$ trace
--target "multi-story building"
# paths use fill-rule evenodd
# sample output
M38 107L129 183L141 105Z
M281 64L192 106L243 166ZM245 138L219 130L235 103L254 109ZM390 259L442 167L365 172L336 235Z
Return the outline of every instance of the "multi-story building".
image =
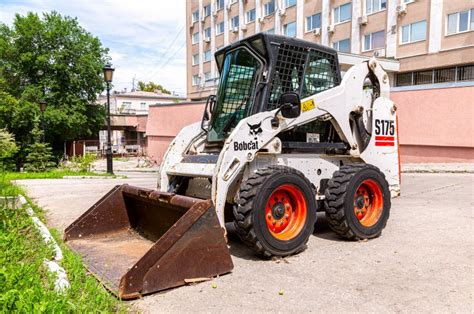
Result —
M188 0L186 8L187 24L187 97L192 100L201 100L214 93L218 82L218 72L213 56L215 51L228 44L258 32L266 32L296 37L333 47L340 52L340 61L342 70L366 57L376 56L385 59L383 66L388 71L392 88L392 98L404 109L410 107L412 99L417 99L417 107L410 112L406 110L398 114L403 117L401 124L401 134L406 136L401 151L407 161L435 161L437 156L445 156L447 160L474 160L474 128L472 123L474 91L474 0L268 0ZM439 132L432 132L433 125L442 125L446 128ZM431 119L428 123L416 115ZM454 137L460 134L470 134L466 137ZM396 61L393 66L388 60Z
M341 52L385 58L392 58L400 61L400 73L393 77L392 82L393 86L403 86L473 80L474 46L474 1L467 0L338 0L193 0L187 2L186 10L188 31L187 38L187 81L188 99L202 99L214 91L218 78L218 74L213 55L216 50L235 41L259 32L268 32L301 38L330 46Z

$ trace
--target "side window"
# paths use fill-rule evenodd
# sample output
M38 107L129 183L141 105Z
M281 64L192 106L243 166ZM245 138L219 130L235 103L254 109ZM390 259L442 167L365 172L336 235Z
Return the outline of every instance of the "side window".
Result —
M304 77L301 93L301 98L307 97L314 94L327 90L339 84L339 77L336 72L337 71L334 56L329 54L316 51L311 51L310 53L309 60Z

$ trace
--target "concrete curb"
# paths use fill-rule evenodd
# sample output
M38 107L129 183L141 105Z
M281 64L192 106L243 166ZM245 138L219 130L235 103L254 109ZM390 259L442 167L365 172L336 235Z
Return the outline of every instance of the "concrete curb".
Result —
M100 176L63 176L62 180L63 179L116 179L121 177Z
M470 174L474 174L474 170L458 170L450 169L452 170L434 169L430 170L424 169L409 169L405 170L402 170L402 173L427 173L431 174L444 173L456 173L463 174L461 173Z
M52 236L48 229L35 214L33 210L29 205L24 196L20 195L17 199L17 207L21 208L24 207L27 213L31 218L36 228L39 232L45 243L52 246L54 253L54 257L52 261L45 259L44 262L45 266L50 270L48 271L56 275L55 286L55 291L62 293L70 287L66 272L58 263L63 259L63 254L61 249L55 240Z
M428 163L418 164L409 163L405 164L402 164L402 173L469 173L474 173L474 163Z
M159 172L159 168L146 168L148 169L138 168L126 169L114 168L114 172L135 172L152 173L157 173ZM96 168L96 171L104 172L107 170L97 170Z

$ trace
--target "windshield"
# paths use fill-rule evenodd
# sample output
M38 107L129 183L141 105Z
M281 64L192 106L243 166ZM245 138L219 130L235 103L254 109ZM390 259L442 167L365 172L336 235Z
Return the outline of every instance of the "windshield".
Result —
M239 48L228 53L225 57L221 72L217 96L216 108L213 112L208 137L208 141L218 141L225 138L225 133L237 125L240 120L247 115L253 102L257 77L262 64L245 48Z

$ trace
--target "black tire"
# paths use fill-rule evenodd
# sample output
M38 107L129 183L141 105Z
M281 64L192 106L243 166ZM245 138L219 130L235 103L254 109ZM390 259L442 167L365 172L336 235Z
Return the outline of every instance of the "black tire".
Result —
M273 166L268 168L262 169L253 174L244 182L242 182L237 199L237 204L234 208L234 224L239 238L246 244L260 254L266 257L275 256L285 256L297 253L303 251L310 236L313 232L316 219L316 202L314 192L308 179L300 172L294 169L282 166ZM304 199L306 218L298 221L301 228L293 238L286 240L282 240L274 236L267 225L266 217L270 219L269 213L265 213L268 199L275 190L285 187L285 186L297 189L300 196L299 200ZM292 206L291 212L296 211L297 206ZM289 217L296 217L292 213ZM288 221L295 218L289 218ZM277 204L273 207L276 208Z
M342 166L339 170L334 173L333 177L328 183L325 193L325 201L326 217L330 228L340 236L347 239L354 240L368 239L378 237L386 225L390 214L391 200L389 187L384 175L376 166L362 164L364 165L350 165ZM372 205L368 206L364 203L357 203L356 192L359 193L359 187L368 182L371 184L376 184L375 189L381 189L369 196ZM375 214L369 224L363 221L364 217L358 219L355 206L359 206L365 210L372 210L376 207L381 208L381 213ZM380 199L377 204L382 206L374 206L376 198ZM362 202L365 197L361 194L357 194L362 198Z

